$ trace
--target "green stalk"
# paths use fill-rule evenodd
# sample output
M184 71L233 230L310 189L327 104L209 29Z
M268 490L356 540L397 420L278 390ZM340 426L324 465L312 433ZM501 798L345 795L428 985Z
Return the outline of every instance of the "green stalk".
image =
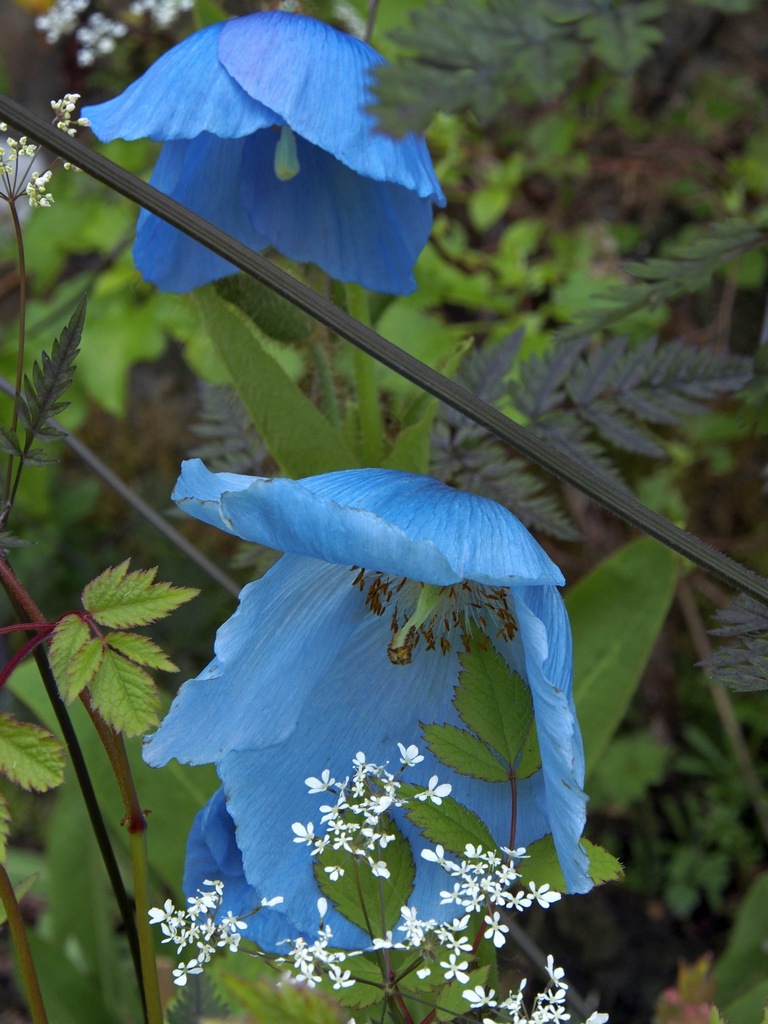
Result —
M15 387L11 426L11 430L15 433L18 422L18 404L22 384L25 342L25 319L27 295L27 288L25 258L21 226L13 197L10 198L9 204L17 245L19 273L19 331ZM13 476L13 457L9 455L6 470L6 476L3 491L3 524L7 518L11 496L11 488ZM18 473L16 483L13 489L14 494L18 481Z
M383 449L384 427L375 375L376 362L368 355L356 347L354 354L355 379L358 403L358 411L363 462L368 466L379 466ZM348 311L356 320L366 326L370 326L370 311L367 291L359 285L352 283L345 284Z
M4 907L17 957L29 1008L33 1024L49 1024L24 924L17 899L4 865L0 862L0 898Z

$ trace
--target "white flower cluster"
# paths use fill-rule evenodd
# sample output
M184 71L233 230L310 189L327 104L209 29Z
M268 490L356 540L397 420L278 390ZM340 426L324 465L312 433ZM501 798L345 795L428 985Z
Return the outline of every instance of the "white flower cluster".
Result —
M223 885L220 881L206 879L203 884L213 887L209 890L198 890L198 895L187 900L187 909L178 910L170 899L165 900L163 908L152 908L149 912L150 923L159 925L164 936L162 943L175 943L177 956L188 946L196 946L196 955L186 962L182 961L172 972L175 985L182 986L186 984L188 976L202 973L204 964L210 961L217 948L226 948L233 952L237 951L242 937L240 933L248 927L246 922L229 912L219 921L215 920L223 898ZM282 902L282 896L269 900L262 900L261 906L273 906Z
M92 0L54 0L48 10L35 19L35 27L45 34L46 42L53 45L73 33L78 44L77 59L79 66L91 66L96 58L113 52L117 41L128 34L130 26L123 21L115 19L98 10L91 11L83 24L80 17L89 9ZM160 29L166 29L183 13L193 9L194 0L131 0L125 13L129 16L129 20L149 16L154 26Z
M192 10L194 5L194 0L132 0L128 8L129 13L135 16L149 15L153 23L157 28L164 29L169 27L182 13Z
M374 938L367 951L393 949L413 951L415 974L422 981L436 974L462 985L470 983L470 962L477 948L469 936L477 930L470 927L471 915L483 913L483 937L501 949L509 930L502 920L500 910L524 910L536 902L546 909L562 897L547 884L510 891L510 886L521 877L514 864L526 856L524 849L487 851L478 846L466 845L460 864L447 858L443 846L422 851L422 857L440 867L454 880L453 889L441 892L443 904L456 904L464 913L449 923L420 919L416 909L404 905L396 931L403 934L397 941L389 929L382 938ZM307 844L316 856L330 849L367 861L373 875L388 878L388 869L380 854L394 837L381 817L391 808L405 806L410 800L429 801L439 806L452 790L433 776L426 788L409 797L402 795L399 777L403 770L424 760L417 747L399 744L401 769L396 777L383 766L368 763L362 751L355 756L353 777L338 784L328 770L305 780L311 794L334 793L337 800L320 808L327 832L318 838L312 824L294 823L294 842ZM551 955L546 963L550 982L535 998L530 1016L523 1003L524 982L504 999L497 1001L495 992L478 985L462 993L472 1009L493 1008L496 1016L483 1018L484 1024L502 1020L518 1024L543 1024L571 1020L565 1005L567 989L563 968L556 968ZM351 987L356 983L351 969L340 966L367 950L345 952L332 950L332 929L323 922L328 902L319 900L320 922L317 939L311 944L302 939L290 941L291 954L279 962L292 964L292 982L315 986L326 974L336 989ZM345 874L343 864L324 868L332 882ZM595 1012L585 1024L605 1024L609 1016Z
M23 136L18 140L10 136L5 139L8 150L0 146L0 197L11 203L25 193L32 207L50 207L54 201L52 194L47 189L53 173L50 167L41 173L31 169L38 147ZM80 95L68 93L60 100L50 101L54 114L54 123L70 136L75 136L78 126L86 126L90 123L87 118L72 119ZM8 125L0 121L0 132L8 132ZM78 170L67 161L63 168ZM20 167L20 157L25 159Z
M302 937L284 940L289 952L269 959L285 970L281 983L316 986L326 977L336 991L366 983L355 977L354 961L368 951L404 950L412 954L407 969L384 980L386 987L408 998L408 977L413 971L418 979L440 985L447 982L470 986L472 965L481 938L503 947L509 929L502 919L502 911L522 911L536 902L546 909L562 897L547 884L513 888L521 875L514 865L526 856L524 848L487 851L478 846L467 845L460 861L451 860L440 845L422 852L422 858L442 869L451 879L454 887L441 893L443 904L455 904L461 913L450 922L421 920L415 907L402 906L394 931L382 925L382 937L373 937L367 948L348 951L333 948L333 929L325 923L329 902L323 897L317 901L319 924L314 942ZM424 760L417 747L399 744L401 768L395 776L385 766L369 763L360 751L353 760L353 775L338 784L328 770L304 780L311 794L333 794L336 801L320 806L324 835L316 835L313 824L293 823L294 842L306 844L314 855L340 853L335 864L323 867L331 882L344 876L348 863L367 863L374 877L389 878L385 849L396 837L387 813L412 801L428 801L439 806L452 789L433 775L427 787L406 792L399 779L404 770ZM214 888L189 900L187 911L177 911L169 899L163 909L150 910L150 919L161 926L166 942L175 942L178 952L193 943L197 948L195 956L172 972L177 985L185 984L188 975L200 973L218 946L237 950L246 922L230 914L217 924L215 919L222 902L222 884L205 881ZM547 961L548 985L535 996L530 1012L524 1006L525 981L503 999L479 983L462 990L471 1010L490 1010L494 1016L482 1016L483 1024L553 1024L571 1020L566 1004L568 985L550 955ZM609 1016L594 1012L585 1024L605 1024ZM482 913L484 927L478 931L471 918ZM279 897L262 903L256 910L282 902Z

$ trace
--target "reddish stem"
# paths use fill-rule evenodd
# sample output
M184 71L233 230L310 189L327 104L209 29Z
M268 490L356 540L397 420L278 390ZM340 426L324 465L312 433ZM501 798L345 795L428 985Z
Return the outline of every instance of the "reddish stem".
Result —
M49 623L42 627L37 624L32 625L28 624L22 628L28 629L35 628L39 630L38 634L29 639L22 647L7 663L0 674L0 690L16 668L40 643L44 642L53 631L55 627L55 623Z

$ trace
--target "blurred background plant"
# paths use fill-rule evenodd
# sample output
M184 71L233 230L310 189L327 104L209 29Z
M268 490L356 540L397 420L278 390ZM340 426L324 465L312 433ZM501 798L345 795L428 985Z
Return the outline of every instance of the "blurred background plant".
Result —
M416 267L419 290L407 297L371 296L372 321L379 333L465 385L578 460L630 488L649 505L765 575L768 569L765 493L768 173L768 5L758 0L539 0L523 4L510 0L380 0L371 42L394 62L381 79L382 119L388 130L425 129L448 202ZM576 647L576 695L588 750L589 836L622 859L627 880L531 916L528 936L565 966L576 988L597 990L600 1007L623 1024L675 1019L656 1001L685 975L678 963L714 954L713 997L731 1024L754 1024L768 998L767 694L727 692L696 666L711 654L711 616L733 596L651 541L632 542L633 532L568 486L564 487L391 371L376 367L385 425L381 464L423 472L506 503L534 531L567 576ZM153 507L166 511L180 458L200 453L213 469L265 473L287 471L302 439L275 437L243 379L228 366L210 319L233 317L232 302L248 315L247 329L282 393L307 395L358 452L353 356L346 344L252 282L229 278L197 300L158 293L140 280L130 257L135 209L83 174L58 181L55 204L23 225L30 284L27 331L30 365L66 321L80 294L89 292L86 332L64 425ZM37 545L14 552L14 566L51 618L72 608L85 581L125 557L160 568L160 577L205 593L154 632L187 677L207 663L216 625L232 610L235 598L181 552L62 443L56 468L26 473L17 500L17 530ZM25 889L35 955L51 987L51 1016L58 1021L126 1021L136 1009L110 899L100 881L73 881L73 865L95 857L74 786L33 798L0 781L15 822L8 871ZM19 0L0 9L0 83L4 91L42 113L51 97L76 89L91 103L115 95L191 28L254 8L242 3ZM151 817L151 855L158 900L178 891L188 825L217 783L208 769L147 770L134 750L137 785L146 806L166 807L173 787L174 819ZM10 222L0 213L0 376L14 376L18 274ZM183 533L241 584L266 570L274 556L189 522ZM50 719L30 667L0 693L0 709L22 702L26 716ZM365 0L317 1L305 10L361 33L369 13ZM113 143L101 148L112 160L146 177L157 153L156 143ZM7 960L0 963L1 1024L24 1020ZM737 663L765 675L765 649L719 656L721 677ZM120 820L119 800L104 778L98 793L114 823ZM280 263L343 303L321 274Z

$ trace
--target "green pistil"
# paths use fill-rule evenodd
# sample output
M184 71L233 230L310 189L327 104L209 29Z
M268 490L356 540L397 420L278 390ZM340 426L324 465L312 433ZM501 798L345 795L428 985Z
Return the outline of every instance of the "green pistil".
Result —
M276 146L274 158L274 171L279 180L284 181L290 180L298 174L300 169L297 153L296 140L291 128L286 124L281 127L278 141Z
M393 664L400 665L410 664L412 657L412 651L418 640L420 627L429 619L443 594L444 588L434 585L422 584L416 607L413 613L403 626L394 636L388 647L388 657Z

